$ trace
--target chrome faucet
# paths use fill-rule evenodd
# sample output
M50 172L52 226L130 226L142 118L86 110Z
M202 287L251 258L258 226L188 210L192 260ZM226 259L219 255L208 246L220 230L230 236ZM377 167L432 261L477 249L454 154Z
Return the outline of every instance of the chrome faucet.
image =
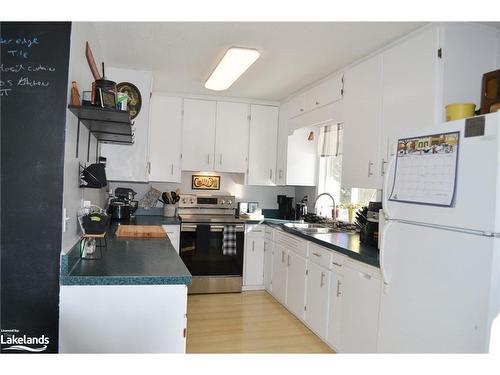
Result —
M332 200L333 207L332 212L332 218L335 223L336 221L336 217L335 213L336 209L335 199L334 198L331 194L325 192L320 194L315 198L313 208L316 214L317 214L316 210L316 206L317 202L320 197L325 195L329 196Z

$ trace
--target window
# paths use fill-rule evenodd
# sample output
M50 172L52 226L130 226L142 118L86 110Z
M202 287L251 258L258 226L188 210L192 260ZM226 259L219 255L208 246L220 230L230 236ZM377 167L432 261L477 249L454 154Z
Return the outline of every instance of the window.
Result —
M373 189L351 188L343 188L341 184L342 166L343 130L343 123L330 123L320 127L320 136L318 144L319 160L318 187L318 195L322 193L328 193L335 198L336 207L332 207L332 201L330 197L325 195L319 198L316 205L316 213L321 216L331 218L333 209L335 209L338 220L348 221L352 222L354 213L358 208L368 205L368 202L376 200L377 194L377 190Z
M342 155L342 143L343 123L331 123L320 127L319 152L318 194L325 193L329 193L335 200L337 206L340 203ZM323 196L318 199L316 206L318 215L325 217L331 218L334 209L331 198L327 196Z

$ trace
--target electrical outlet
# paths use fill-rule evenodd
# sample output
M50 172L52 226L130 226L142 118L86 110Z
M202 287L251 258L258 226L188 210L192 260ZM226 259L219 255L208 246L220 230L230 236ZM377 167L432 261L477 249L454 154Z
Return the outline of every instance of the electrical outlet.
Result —
M84 208L86 207L90 207L91 205L91 201L84 200L83 202L83 206Z
M71 218L67 217L67 209L65 208L63 208L63 219L62 226L63 232L66 232L67 228L67 223L70 219Z

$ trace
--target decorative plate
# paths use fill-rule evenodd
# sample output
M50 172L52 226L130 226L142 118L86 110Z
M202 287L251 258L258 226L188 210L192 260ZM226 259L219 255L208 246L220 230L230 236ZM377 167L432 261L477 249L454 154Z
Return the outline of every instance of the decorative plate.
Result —
M117 92L125 93L128 95L127 106L127 110L132 118L130 119L135 119L139 113L141 109L142 103L142 98L139 90L134 84L127 82L121 82L116 85Z

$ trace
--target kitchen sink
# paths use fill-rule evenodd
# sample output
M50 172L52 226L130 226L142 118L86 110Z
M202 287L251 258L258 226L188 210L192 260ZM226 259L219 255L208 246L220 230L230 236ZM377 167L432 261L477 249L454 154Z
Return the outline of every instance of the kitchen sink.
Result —
M316 234L339 233L351 233L354 231L340 228L335 228L324 224L310 223L287 223L283 225L301 232L307 234Z
M331 227L324 224L304 223L286 223L285 226L289 228L294 229L303 233L308 234L321 234L332 233L345 232L338 228Z

